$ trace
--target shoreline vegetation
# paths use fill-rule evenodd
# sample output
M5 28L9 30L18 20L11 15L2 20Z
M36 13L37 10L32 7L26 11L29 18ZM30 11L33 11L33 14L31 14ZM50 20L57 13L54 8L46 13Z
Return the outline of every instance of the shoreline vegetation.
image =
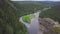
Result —
M22 20L27 23L31 23L31 19L35 17L36 16L32 14L30 15L22 16Z

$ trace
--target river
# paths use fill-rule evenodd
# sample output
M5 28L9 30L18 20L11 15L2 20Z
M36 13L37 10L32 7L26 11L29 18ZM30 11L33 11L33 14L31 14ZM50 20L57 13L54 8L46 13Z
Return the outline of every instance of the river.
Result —
M21 16L19 21L23 23L23 25L24 23L27 28L29 33L30 34L37 34L39 29L39 21L38 23L39 13L41 12L36 12L38 13L34 13L35 17L36 18L31 19L31 23L29 24L23 21Z
M36 12L38 13L34 13L35 17L36 18L31 19L31 23L30 24L23 21L21 16L19 21L24 24L26 25L24 26L26 26L29 33L30 34L38 34L39 28L39 24L38 20L39 18L39 14L42 12L40 11ZM47 8L44 8L43 11L46 10L51 9L51 7ZM39 34L43 34L41 31Z

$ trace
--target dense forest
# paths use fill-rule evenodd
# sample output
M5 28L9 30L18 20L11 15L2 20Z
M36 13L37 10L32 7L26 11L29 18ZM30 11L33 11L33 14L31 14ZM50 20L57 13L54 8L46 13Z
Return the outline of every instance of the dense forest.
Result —
M47 8L51 6L55 6L51 3L52 4L44 2L40 2L28 1L13 1L12 3L13 3L15 7L16 5L16 7L19 11L20 15L18 16L23 15L30 14L38 11L42 9ZM22 13L23 13L23 14L22 15Z
M48 7L52 6L50 7L54 6L55 4L43 2L20 2L16 1L18 2L13 2L9 0L0 0L0 34L28 34L27 32L27 28L26 28L24 24L23 26L23 24L19 22L19 17L24 15L33 13L38 11L39 10L40 10L44 8ZM47 15L47 17L49 17L55 20L59 21L60 19L60 15L59 17L60 13L59 14L60 9L59 7L60 7L59 5L56 5L58 7L53 7L53 8L48 10L44 12L42 10L42 13L40 17L45 17ZM47 13L47 12L48 12L49 13Z
M19 18L17 14L18 14L17 11L16 7L8 0L0 0L0 34L27 34L27 31L25 26L21 23L20 23L18 18Z
M54 2L55 6L50 9L46 11L42 11L42 14L41 12L40 17L44 17L43 18L45 17L46 18L50 17L48 18L51 18L56 21L60 23L60 3L59 5L60 2L56 2L55 4Z
M11 2L15 5L13 6L17 6L15 7L17 8L21 11L24 12L28 12L24 14L28 14L36 12L39 10L41 10L42 11L40 16L41 17L49 17L55 20L55 21L59 21L60 23L59 19L60 21L60 15L59 17L60 9L60 3L59 5L60 2L51 2L43 1L39 2L41 1L35 2L32 1L32 2L27 1L29 2L25 1L20 1L22 2L18 1ZM43 12L42 9L46 8L50 7L51 7L51 9L44 11ZM20 13L21 13L21 12L20 11Z

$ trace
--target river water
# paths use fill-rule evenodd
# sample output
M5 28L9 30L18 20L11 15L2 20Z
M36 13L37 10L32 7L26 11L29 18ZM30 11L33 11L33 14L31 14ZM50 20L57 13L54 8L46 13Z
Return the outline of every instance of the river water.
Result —
M27 28L29 33L30 34L37 34L39 29L39 21L38 23L39 13L41 12L36 12L38 13L34 13L35 17L36 18L31 19L31 23L30 24L23 21L21 16L19 21L23 23L23 25L24 23Z
M31 19L31 23L30 24L23 21L21 16L19 21L25 25L26 26L29 33L30 34L38 34L38 33L39 29L39 24L38 20L39 18L39 14L42 12L40 11L41 12L37 11L39 12L32 14L35 15L35 18ZM48 8L44 8L43 11L50 9L52 8L50 7ZM39 33L40 34L42 34L42 32Z

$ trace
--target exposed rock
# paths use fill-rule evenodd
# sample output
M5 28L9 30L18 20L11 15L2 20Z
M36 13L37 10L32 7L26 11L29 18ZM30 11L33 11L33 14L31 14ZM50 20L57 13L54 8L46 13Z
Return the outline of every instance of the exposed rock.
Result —
M40 29L39 31L38 34L59 34L54 30L56 27L55 26L56 26L56 22L53 20L49 18L41 18L39 19L39 24L40 24L39 30ZM40 33L39 33L40 32ZM41 33L42 32L42 33Z

